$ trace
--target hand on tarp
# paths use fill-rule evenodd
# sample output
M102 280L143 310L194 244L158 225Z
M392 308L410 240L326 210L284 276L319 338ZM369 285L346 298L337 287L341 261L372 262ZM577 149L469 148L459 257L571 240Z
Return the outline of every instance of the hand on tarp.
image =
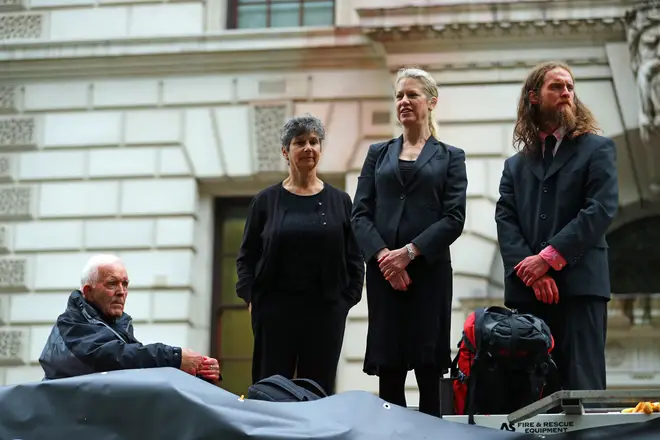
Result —
M188 349L181 349L182 357L180 369L185 372L194 376L210 381L212 383L221 379L219 364L216 359L200 355L192 350Z
M627 408L621 411L623 413L640 413L651 414L655 412L660 412L660 402L639 402L635 408Z
M222 378L218 361L216 359L204 356L202 363L200 367L197 372L197 376L209 381L214 382L222 380Z

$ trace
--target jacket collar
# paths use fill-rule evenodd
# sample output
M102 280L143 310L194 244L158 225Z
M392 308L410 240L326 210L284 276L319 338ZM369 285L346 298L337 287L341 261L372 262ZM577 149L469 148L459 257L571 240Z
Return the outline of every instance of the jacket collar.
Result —
M121 324L126 323L132 320L130 316L124 312L120 318L110 318L105 315L95 306L91 303L85 300L81 291L77 289L72 292L69 298L67 306L68 309L72 309L79 312L89 321L99 320L109 324Z

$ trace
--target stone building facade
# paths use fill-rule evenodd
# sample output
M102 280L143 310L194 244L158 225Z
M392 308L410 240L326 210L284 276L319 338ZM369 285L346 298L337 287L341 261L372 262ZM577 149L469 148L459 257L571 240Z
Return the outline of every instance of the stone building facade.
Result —
M229 391L242 392L249 377L251 335L247 310L235 297L234 261L247 205L252 194L283 177L285 165L279 152L278 131L287 117L309 112L323 119L329 132L321 167L323 178L353 194L368 144L398 135L392 101L392 74L402 66L418 65L433 73L440 87L437 115L442 140L466 149L469 184L466 230L452 248L455 288L453 338L458 341L465 313L479 305L501 302L502 272L493 217L503 159L512 154L511 137L521 83L530 67L541 61L560 58L574 67L579 97L593 109L605 134L617 143L621 208L611 233L614 290L620 295L611 302L607 376L611 387L649 387L660 379L660 340L657 335L660 278L650 269L660 261L651 244L658 238L659 209L655 188L660 153L653 141L658 125L657 48L658 12L650 6L627 0L515 1L436 1L408 7L395 0L312 0L248 4L240 0L0 0L0 279L0 385L41 379L41 370L36 362L54 318L63 310L69 292L76 288L85 259L96 252L114 252L126 260L132 285L127 310L136 320L136 335L145 342L158 341L190 347L222 358ZM377 390L377 381L361 372L366 330L366 300L350 313L338 380L338 389ZM410 401L416 400L411 374Z

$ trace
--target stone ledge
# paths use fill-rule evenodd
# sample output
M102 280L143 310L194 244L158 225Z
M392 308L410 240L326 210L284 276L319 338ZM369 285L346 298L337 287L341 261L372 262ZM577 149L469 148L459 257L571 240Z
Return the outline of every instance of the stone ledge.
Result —
M20 11L25 9L25 0L0 0L0 13Z
M407 4L388 7L363 7L355 9L362 25L366 26L376 23L398 24L425 23L448 23L467 22L471 24L507 23L525 21L532 21L541 23L562 20L590 20L606 18L623 17L629 8L633 7L637 2L633 0L561 0L557 1L547 0L489 1L457 1L450 3L428 2L411 5Z
M364 32L370 39L385 44L421 41L434 46L441 45L450 47L455 45L457 41L484 42L492 43L498 40L524 39L526 43L534 39L538 40L557 39L570 39L582 41L585 37L598 40L608 40L625 41L625 26L622 18L605 18L601 19L534 21L477 23L462 23L458 22L442 24L430 24L414 23L407 25L392 26L384 25L373 25L364 28Z

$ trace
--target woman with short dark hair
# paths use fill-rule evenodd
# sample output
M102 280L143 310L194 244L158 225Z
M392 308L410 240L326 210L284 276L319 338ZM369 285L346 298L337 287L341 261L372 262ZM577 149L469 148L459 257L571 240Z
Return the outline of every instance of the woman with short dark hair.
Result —
M288 165L289 175L284 180L261 191L252 200L237 261L238 280L237 293L248 305L251 312L254 337L252 376L253 382L278 373L291 379L297 371L297 376L316 380L328 394L332 394L343 340L346 318L349 309L360 301L364 280L364 263L352 232L350 218L352 203L349 195L318 178L317 173L325 132L322 122L310 115L290 119L283 127L281 135L282 153Z

